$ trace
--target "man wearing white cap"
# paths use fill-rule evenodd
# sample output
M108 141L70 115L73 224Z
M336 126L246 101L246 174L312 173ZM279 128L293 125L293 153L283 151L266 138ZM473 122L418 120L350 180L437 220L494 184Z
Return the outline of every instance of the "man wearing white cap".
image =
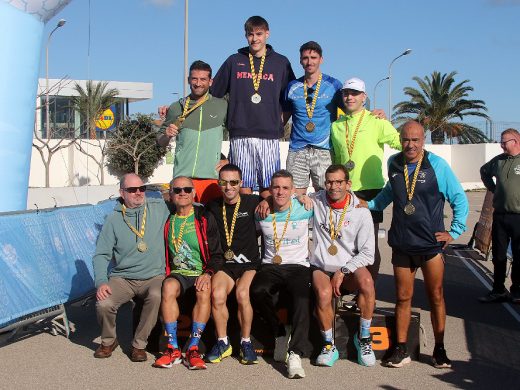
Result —
M358 198L369 201L379 193L385 184L382 171L384 143L395 149L401 150L399 134L388 120L380 119L372 113L365 109L364 105L367 97L364 81L358 78L350 78L343 85L342 92L346 115L334 122L331 128L331 138L333 153L333 163L345 165L349 171L352 184L352 190ZM376 239L374 264L368 268L375 282L378 274L381 259ZM383 213L375 210L372 214L375 235L383 218Z

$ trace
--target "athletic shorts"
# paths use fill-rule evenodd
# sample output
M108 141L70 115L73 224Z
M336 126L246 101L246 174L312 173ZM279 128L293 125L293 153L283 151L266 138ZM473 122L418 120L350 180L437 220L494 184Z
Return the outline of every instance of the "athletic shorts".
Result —
M370 189L366 190L354 191L354 193L359 199L367 201L367 202L375 198L381 191L381 189ZM374 224L383 222L383 211L374 211L370 210ZM377 231L376 234L377 236Z
M435 254L421 255L415 255L407 254L403 252L395 250L392 250L392 258L391 263L396 267L416 269L416 268L420 268L428 261L434 258L439 255L439 253ZM444 261L444 258L441 253L442 260Z
M248 264L244 265L240 264L225 264L222 268L221 270L229 276L235 282L240 278L241 278L246 271L252 270L256 270L257 266L253 264Z
M309 185L309 178L311 179L313 187L317 190L324 189L325 173L326 169L332 164L331 155L329 150L317 148L312 146L308 146L302 149L294 151L289 150L286 164L287 170L293 175L295 188L307 188Z
M269 188L272 176L276 171L280 170L280 152L278 139L267 139L244 137L235 137L230 139L229 162L240 167L242 171L243 188Z
M206 205L211 201L217 198L222 197L222 193L221 189L218 185L218 180L214 179L192 179L196 194L194 201Z
M332 278L334 274L334 272L332 272L326 271L316 266L312 265L310 265L311 276L314 272L315 271L320 271L326 275L330 278Z
M198 276L187 276L172 272L172 273L165 278L173 278L177 280L180 283L181 287L181 296L185 294L188 289L193 287L195 286L195 282Z

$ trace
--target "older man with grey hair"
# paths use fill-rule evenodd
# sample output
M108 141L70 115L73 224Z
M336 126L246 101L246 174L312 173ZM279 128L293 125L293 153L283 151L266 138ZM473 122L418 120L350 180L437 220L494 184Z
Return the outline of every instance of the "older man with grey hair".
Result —
M156 323L161 301L161 288L165 271L165 254L163 237L163 228L170 211L162 199L145 199L146 186L138 175L132 173L122 176L120 183L120 196L112 214L108 216L99 235L93 260L97 301L96 308L98 320L101 327L101 343L93 355L97 358L109 358L118 344L116 333L116 315L120 306L137 296L144 301L141 317L133 338L130 359L135 362L142 362L148 360L145 350L150 333Z

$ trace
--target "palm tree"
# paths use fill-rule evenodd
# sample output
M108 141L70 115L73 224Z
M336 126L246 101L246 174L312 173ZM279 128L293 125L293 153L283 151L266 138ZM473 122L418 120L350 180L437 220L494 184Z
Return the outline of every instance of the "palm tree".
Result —
M470 81L465 80L455 85L454 76L458 73L454 71L448 74L441 74L435 70L430 76L426 76L422 79L418 77L412 78L419 85L420 90L410 87L404 88L404 94L410 97L410 101L402 101L394 106L395 112L394 119L401 124L410 119L420 122L426 130L431 132L432 144L443 144L446 136L457 139L459 143L478 143L489 142L488 138L480 129L459 121L453 121L456 119L463 120L465 116L477 116L489 119L488 115L483 111L487 111L484 101L468 99L468 94L474 88L466 84Z
M112 88L107 90L108 82L94 82L91 80L86 81L86 87L84 90L77 82L75 85L75 89L78 94L79 95L72 98L72 107L81 114L89 130L89 135L90 139L96 139L96 121L103 112L104 110L108 108L117 101L116 97L120 92L116 89Z

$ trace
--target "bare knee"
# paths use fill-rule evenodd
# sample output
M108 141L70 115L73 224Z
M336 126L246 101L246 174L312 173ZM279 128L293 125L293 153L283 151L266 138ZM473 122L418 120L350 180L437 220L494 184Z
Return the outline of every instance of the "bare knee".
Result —
M366 296L371 296L375 295L374 283L372 278L369 273L368 275L363 277L358 280L358 286L360 294L362 294Z
M443 289L442 285L431 288L428 293L431 305L437 306L442 304L444 300L443 293Z
M176 279L172 278L168 278L164 280L162 287L162 301L168 301L176 299L179 296L181 288L180 284Z
M329 285L325 286L320 286L320 288L316 290L315 291L318 306L321 307L329 306L331 304L332 300L332 288L329 283Z
M211 299L214 306L220 306L226 304L227 299L227 295L225 289L223 288L213 288L211 294Z
M247 288L245 287L238 286L236 289L236 295L237 303L240 304L245 304L249 303L250 299L249 290L249 285Z

